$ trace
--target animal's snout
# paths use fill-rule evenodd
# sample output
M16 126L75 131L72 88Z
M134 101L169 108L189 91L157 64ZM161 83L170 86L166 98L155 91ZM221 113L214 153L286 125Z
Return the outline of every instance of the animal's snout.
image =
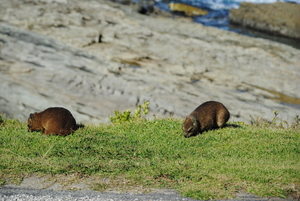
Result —
M28 123L27 128L28 126L28 132L31 132L31 127Z

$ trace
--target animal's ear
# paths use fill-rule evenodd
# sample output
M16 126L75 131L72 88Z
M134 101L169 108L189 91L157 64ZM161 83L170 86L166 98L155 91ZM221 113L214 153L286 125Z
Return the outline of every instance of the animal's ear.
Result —
M34 119L34 114L32 112L29 117L29 119Z
M197 121L195 117L193 116L192 115L191 120L193 124L193 126L197 127L195 126L197 126Z

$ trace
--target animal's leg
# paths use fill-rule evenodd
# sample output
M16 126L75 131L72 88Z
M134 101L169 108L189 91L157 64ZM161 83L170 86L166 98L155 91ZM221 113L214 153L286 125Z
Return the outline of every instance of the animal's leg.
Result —
M47 135L51 134L48 132L50 131L45 129L45 128L42 128L42 134Z

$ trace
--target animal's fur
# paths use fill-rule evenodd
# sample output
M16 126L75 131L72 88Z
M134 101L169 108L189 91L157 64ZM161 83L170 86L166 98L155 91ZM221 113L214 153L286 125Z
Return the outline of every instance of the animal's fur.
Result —
M59 107L51 107L39 113L31 113L28 119L28 131L32 132L35 131L42 131L43 134L48 135L52 134L53 135L59 135L64 136L68 135L73 132L77 129L76 121L69 110Z
M213 101L209 101L204 103L199 106L188 116L186 118L183 124L183 132L185 137L189 137L194 136L200 134L205 131L207 131L213 129L220 128L224 127L224 126L230 117L230 113L227 109L222 103Z

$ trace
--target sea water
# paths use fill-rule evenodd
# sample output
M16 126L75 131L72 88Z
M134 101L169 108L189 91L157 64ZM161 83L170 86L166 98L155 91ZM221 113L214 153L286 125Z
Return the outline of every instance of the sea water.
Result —
M233 31L242 34L254 37L259 37L268 39L287 44L300 49L300 40L292 39L266 34L249 29L246 29L242 27L231 25L230 26L228 16L230 9L234 8L238 8L241 2L264 3L273 3L279 0L154 0L154 5L160 9L164 11L170 12L171 11L168 4L172 2L175 3L183 3L189 5L206 10L209 13L206 15L193 17L194 21L203 24L207 26L211 26L226 30ZM287 2L300 4L300 0L282 0L279 2ZM150 1L152 0L145 0Z
M206 15L193 17L195 21L208 26L212 26L217 27L223 29L228 29L228 23L229 25L228 16L229 10L232 8L238 8L241 2L264 3L273 3L279 1L277 0L172 0L156 0L155 2L155 6L165 11L170 11L170 8L168 7L168 3L172 2L177 3L182 3L196 7L201 8L210 12ZM280 2L286 2L299 3L300 5L300 0L283 0Z

